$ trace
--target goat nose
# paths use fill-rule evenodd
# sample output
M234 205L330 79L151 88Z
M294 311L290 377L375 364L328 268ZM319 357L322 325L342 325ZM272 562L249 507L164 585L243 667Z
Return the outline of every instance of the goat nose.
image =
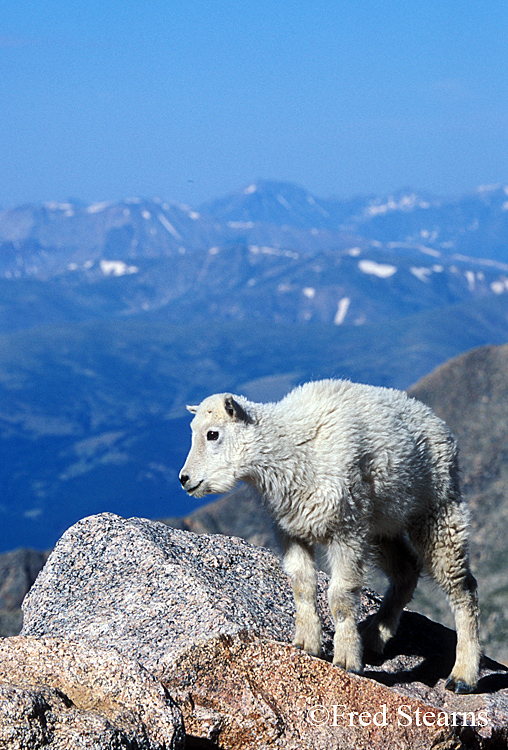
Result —
M183 487L189 480L189 476L185 474L181 474L179 477L179 479Z

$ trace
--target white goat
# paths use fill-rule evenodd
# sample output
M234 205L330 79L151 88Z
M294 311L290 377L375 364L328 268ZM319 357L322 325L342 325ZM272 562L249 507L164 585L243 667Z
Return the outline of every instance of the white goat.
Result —
M456 444L447 427L429 408L399 391L335 380L306 383L276 403L254 403L241 396L219 394L208 397L198 406L187 407L195 416L192 422L192 446L179 478L184 489L195 497L230 491L242 479L259 489L282 533L285 571L291 577L296 605L296 632L293 644L316 656L321 650L321 626L316 607L315 543L326 545L330 567L329 602L336 628L333 663L356 673L362 672L362 642L356 624L359 596L369 556L385 571L391 582L379 610L362 635L364 647L381 654L388 640L395 634L403 607L410 601L423 566L445 590L455 617L457 636L456 660L446 687L460 694L473 691L478 679L480 653L476 583L468 565L467 512L460 495Z

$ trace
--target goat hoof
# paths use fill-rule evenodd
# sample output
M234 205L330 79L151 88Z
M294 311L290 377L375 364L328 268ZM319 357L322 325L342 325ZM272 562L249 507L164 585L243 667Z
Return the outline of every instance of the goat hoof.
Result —
M456 680L450 677L445 684L445 688L450 691L454 692L458 694L469 694L474 692L475 688L462 680Z

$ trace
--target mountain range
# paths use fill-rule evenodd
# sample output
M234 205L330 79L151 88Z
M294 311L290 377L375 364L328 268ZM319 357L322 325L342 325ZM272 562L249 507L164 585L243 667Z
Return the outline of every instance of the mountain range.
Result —
M239 320L268 318L282 322L320 322L358 325L378 320L379 316L408 315L421 310L507 292L508 187L480 188L475 194L456 201L444 201L407 191L385 198L366 198L347 201L320 200L295 185L260 181L236 193L194 209L157 200L132 199L113 204L48 203L42 206L24 206L0 211L0 275L7 304L3 303L2 330L13 330L33 323L36 313L43 312L42 321L103 319L105 315L128 316L154 314L167 320L180 321L183 312L194 317L222 316ZM53 282L51 296L43 301L43 310L30 310L16 295L19 280L32 280L34 289L43 295L36 282Z
M505 343L508 338L508 187L480 187L474 194L450 201L406 190L384 197L361 197L351 200L321 199L292 184L260 181L197 208L138 198L112 203L85 204L74 201L0 209L0 476L4 493L0 505L0 551L22 546L48 549L66 528L82 516L99 511L154 517L186 514L190 503L178 486L177 475L189 445L189 421L184 406L216 391L232 390L260 400L278 398L296 383L321 377L346 377L375 384L406 388L450 358L480 345Z

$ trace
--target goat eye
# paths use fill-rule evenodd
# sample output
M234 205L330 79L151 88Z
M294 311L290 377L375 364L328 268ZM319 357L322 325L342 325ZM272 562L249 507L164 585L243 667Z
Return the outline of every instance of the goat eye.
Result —
M219 432L217 431L208 431L206 436L208 441L216 441L219 437Z

